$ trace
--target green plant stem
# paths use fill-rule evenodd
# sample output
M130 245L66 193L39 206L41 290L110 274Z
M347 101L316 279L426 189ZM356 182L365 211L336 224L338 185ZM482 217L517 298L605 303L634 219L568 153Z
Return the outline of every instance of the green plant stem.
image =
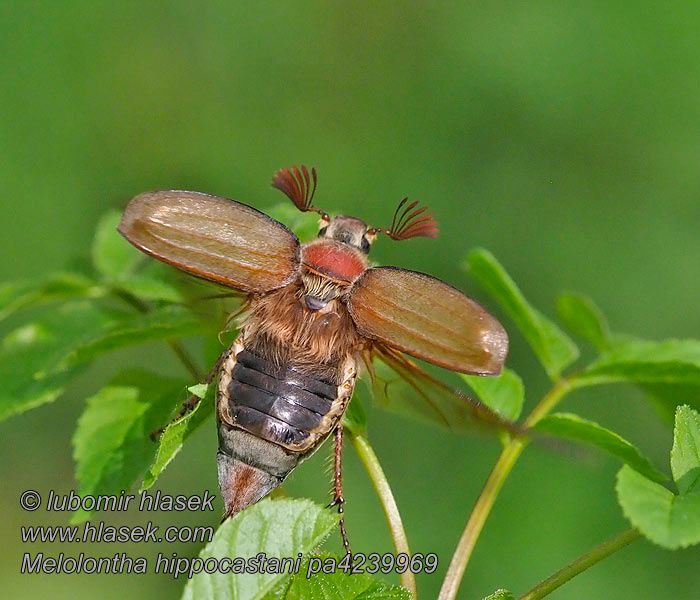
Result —
M507 477L528 441L521 437L512 438L504 448L496 462L489 476L470 516L451 561L439 595L438 600L451 600L455 598L474 547L486 520ZM571 381L562 378L542 399L525 421L526 428L530 427L550 412L567 392L572 389Z
M181 343L177 340L168 340L167 343L194 379L198 383L203 381L204 375ZM120 298L139 312L144 313L148 313L150 309L148 305L132 294L115 286L112 290L115 295Z
M402 553L411 556L407 539L399 511L388 481L376 455L368 441L365 437L349 432L351 442L367 471L382 504L388 523L396 554ZM417 592L414 574L408 568L400 577L401 585L409 591L412 598L417 599Z
M197 366L196 364L184 347L178 340L168 340L167 343L168 344L196 382L202 383L204 375Z
M626 546L640 537L640 533L633 529L628 529L619 533L610 539L577 558L521 596L518 600L538 600L546 596L565 583L588 568Z
M548 415L567 393L576 387L577 381L573 378L561 378L535 407L524 423L526 428L530 428L543 418Z

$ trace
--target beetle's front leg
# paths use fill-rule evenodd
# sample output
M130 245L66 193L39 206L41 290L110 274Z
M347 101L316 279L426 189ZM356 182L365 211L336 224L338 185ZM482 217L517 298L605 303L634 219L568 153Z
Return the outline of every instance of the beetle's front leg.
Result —
M334 496L333 501L329 504L329 508L336 506L341 517L339 521L340 529L344 547L347 554L351 554L350 546L345 527L343 515L345 501L342 491L342 455L343 433L343 425L339 423L335 431L334 460Z

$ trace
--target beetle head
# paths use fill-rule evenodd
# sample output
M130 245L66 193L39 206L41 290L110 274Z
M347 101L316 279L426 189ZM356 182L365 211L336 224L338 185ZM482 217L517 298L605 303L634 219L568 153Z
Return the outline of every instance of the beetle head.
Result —
M391 228L368 227L364 222L354 217L340 216L331 219L327 213L312 205L317 183L317 173L313 167L310 172L303 164L300 169L295 166L284 168L275 173L271 185L287 195L299 210L317 212L321 217L321 226L319 237L328 238L346 244L367 254L370 246L377 233L383 233L395 240L403 240L415 237L436 237L438 232L437 224L432 214L425 214L427 207L419 205L417 201L409 202L407 197L400 202L395 212Z
M340 215L328 220L322 219L319 233L319 237L330 239L346 244L361 251L366 254L369 252L370 245L374 238L374 235L369 234L367 225L361 220L353 217Z

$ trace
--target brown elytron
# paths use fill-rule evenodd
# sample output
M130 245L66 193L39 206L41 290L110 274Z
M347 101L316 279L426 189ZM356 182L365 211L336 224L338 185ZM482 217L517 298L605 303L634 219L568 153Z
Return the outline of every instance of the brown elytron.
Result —
M312 205L317 183L316 171L303 167L279 170L273 178L273 186L284 192L300 210L318 212L322 220L318 239L302 244L284 225L246 205L227 199L189 191L160 191L139 195L128 204L118 230L127 240L146 253L187 272L248 293L240 320L240 336L217 362L218 472L227 517L254 503L278 486L291 470L335 430L336 448L334 502L342 513L343 497L340 483L341 419L351 398L359 368L381 359L401 376L433 385L435 381L399 351L454 371L482 375L499 374L508 350L508 336L495 318L457 289L428 275L392 267L370 267L367 257L370 245L379 232L398 240L419 236L436 237L437 224L425 208L404 199L397 208L391 228L369 228L361 219L345 216L332 217ZM460 394L457 400L472 404L473 417L492 424L508 426L487 408Z

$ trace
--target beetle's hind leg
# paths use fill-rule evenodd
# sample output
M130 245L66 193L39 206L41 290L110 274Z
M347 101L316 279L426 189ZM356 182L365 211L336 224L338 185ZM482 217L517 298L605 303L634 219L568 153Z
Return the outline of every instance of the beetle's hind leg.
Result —
M170 422L158 429L153 431L149 435L150 441L156 441L169 425L179 420L196 407L201 400L197 395L192 394L182 404L180 409Z
M181 408L172 420L160 428L151 432L148 437L153 441L156 441L169 425L179 420L196 407L202 399L199 396L192 394L183 402ZM221 354L212 368L203 380L203 383L210 384L216 376L224 359L228 356L230 349L228 349Z
M351 554L350 544L348 539L343 516L345 500L342 491L342 455L343 433L343 427L341 423L338 423L335 432L334 459L334 476L333 501L327 506L330 508L336 506L341 517L339 521L340 530L344 547L347 554Z

